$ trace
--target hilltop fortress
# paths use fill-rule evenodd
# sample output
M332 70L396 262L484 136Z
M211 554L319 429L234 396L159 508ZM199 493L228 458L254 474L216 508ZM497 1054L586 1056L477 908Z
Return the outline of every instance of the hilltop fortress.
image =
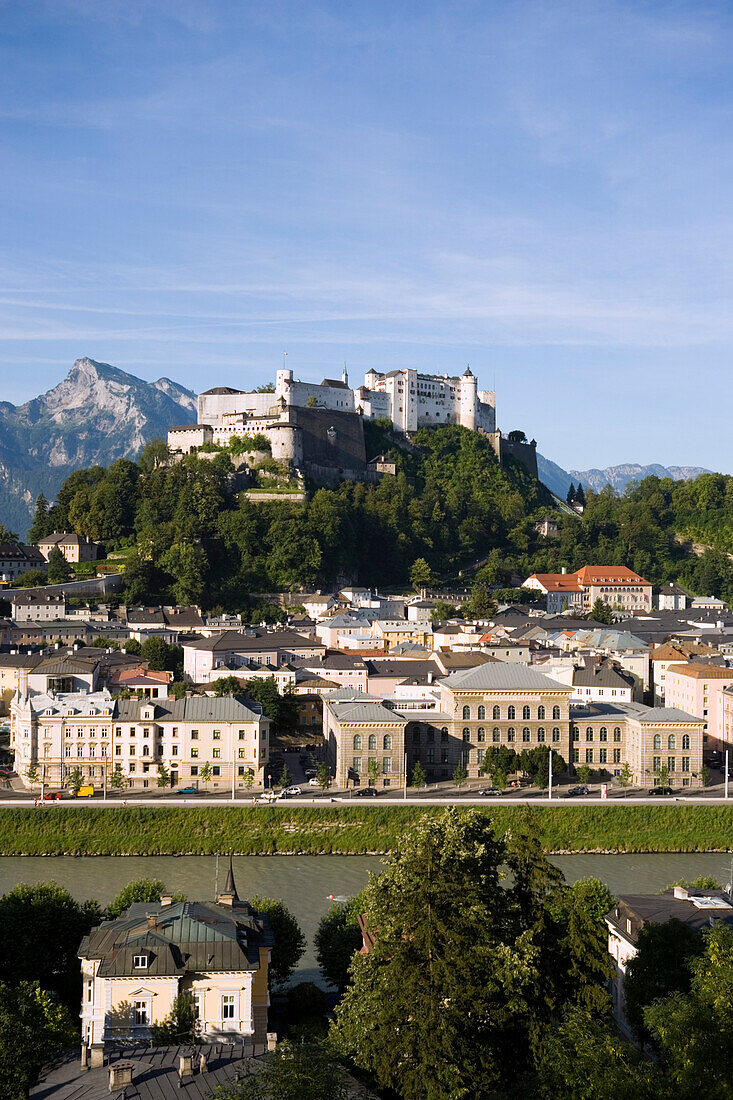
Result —
M365 375L364 384L352 390L345 368L341 379L325 379L319 384L302 382L293 378L291 369L277 370L274 390L245 392L228 387L216 387L197 396L197 424L170 428L167 442L173 455L190 454L208 442L226 447L233 437L263 435L269 442L273 458L318 479L332 480L334 475L358 479L368 471L364 443L363 419L389 419L394 429L409 436L421 427L454 424L489 435L500 462L508 446L512 452L516 445L508 444L496 430L495 392L477 389L477 380L468 367L462 376L423 374L413 369L394 370L384 374L372 369ZM514 454L537 472L533 446L527 445L527 455Z

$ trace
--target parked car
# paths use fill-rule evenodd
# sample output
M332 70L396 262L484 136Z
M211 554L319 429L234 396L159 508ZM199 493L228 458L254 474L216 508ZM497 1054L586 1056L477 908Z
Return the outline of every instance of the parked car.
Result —
M355 797L376 797L378 794L377 790L373 787L365 787L354 790L353 795Z
M481 796L488 797L496 797L501 796L503 792L500 788L493 786L483 789L479 792Z
M665 796L670 795L674 792L670 786L656 786L648 790L648 794L652 796Z
M315 776L308 779L309 786L317 787L320 786L320 780Z
M290 797L296 797L302 795L302 790L300 786L296 785L293 785L285 789L283 793L288 795Z
M588 795L590 792L589 788L585 785L577 785L567 790L565 797L572 797Z
M67 789L70 796L82 798L94 796L94 787L91 785L83 785L76 791L72 788Z
M308 768L304 771L304 775L306 779L316 778L317 773L316 769L312 768Z
M201 793L198 787L191 786L181 788L177 788L176 793L180 795L196 795Z
M43 801L51 801L60 800L64 797L61 791L57 791L55 792L48 792L43 795Z
M271 803L277 800L279 796L274 790L270 789L265 791L259 796L258 801L265 803Z

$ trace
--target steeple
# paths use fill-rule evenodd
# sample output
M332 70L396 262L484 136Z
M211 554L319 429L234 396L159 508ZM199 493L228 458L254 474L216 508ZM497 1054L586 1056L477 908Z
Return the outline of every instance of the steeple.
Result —
M344 362L343 370L342 375L342 381L348 386L348 376L346 362Z
M217 898L217 903L223 905L232 906L239 902L236 886L233 873L232 857L230 852L229 860L229 864L227 877L223 891L220 892Z

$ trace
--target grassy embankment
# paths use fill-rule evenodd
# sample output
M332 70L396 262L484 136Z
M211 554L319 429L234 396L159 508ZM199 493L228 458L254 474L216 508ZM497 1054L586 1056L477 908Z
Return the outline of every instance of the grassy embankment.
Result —
M52 808L0 810L0 855L123 855L212 854L231 851L240 854L368 854L392 850L401 832L423 814L441 814L440 808L393 807L377 808L336 807L319 809L257 807L143 808ZM548 852L680 852L733 850L733 807L707 806L614 807L563 807L549 808L493 807L486 812L501 835L528 812Z

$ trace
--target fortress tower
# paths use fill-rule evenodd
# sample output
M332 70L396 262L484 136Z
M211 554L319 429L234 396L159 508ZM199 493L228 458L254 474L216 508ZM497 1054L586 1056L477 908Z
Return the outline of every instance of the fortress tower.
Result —
M460 397L458 415L458 423L469 430L476 430L477 408L477 380L468 367L460 380Z

